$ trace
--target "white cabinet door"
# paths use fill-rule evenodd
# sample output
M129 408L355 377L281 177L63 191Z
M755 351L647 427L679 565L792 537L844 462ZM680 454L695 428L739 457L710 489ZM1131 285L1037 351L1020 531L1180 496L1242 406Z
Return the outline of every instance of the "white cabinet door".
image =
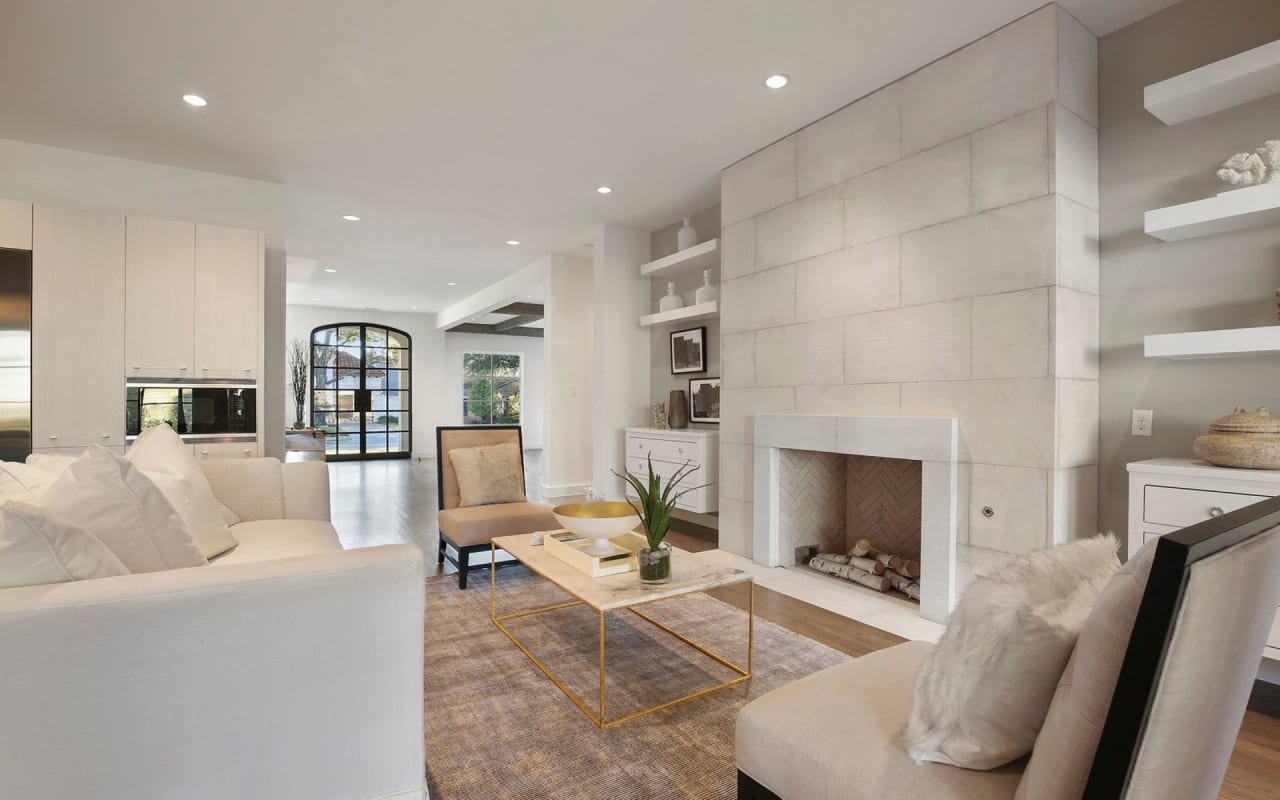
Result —
M263 244L261 234L257 231L197 224L195 246L195 315L194 338L196 378L257 379L262 324L260 300L262 294Z
M124 342L125 286L125 215L118 213L35 206L33 230L32 375L33 448L82 447L93 443L123 447L125 430Z
M0 199L0 248L23 250L32 250L32 204Z
M197 460L244 458L254 458L258 456L258 446L256 441L225 443L194 444L194 455Z
M125 336L126 375L130 378L197 378L193 367L194 353L195 260L196 225L192 223L129 216L127 222L126 255L126 317Z

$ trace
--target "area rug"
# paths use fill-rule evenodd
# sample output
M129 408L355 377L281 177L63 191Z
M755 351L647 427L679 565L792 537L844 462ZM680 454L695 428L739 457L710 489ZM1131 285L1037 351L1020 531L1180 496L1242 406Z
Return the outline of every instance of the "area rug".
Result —
M677 800L730 800L735 797L734 722L738 709L755 697L816 671L848 660L848 656L756 617L753 680L601 731L490 622L489 575L482 573L469 589L459 592L454 575L428 579L426 600L425 747L429 788L433 800L494 800L500 798L575 800ZM732 672L631 613L624 611L607 616L607 717L612 718L702 689L733 677ZM581 606L510 620L505 624L590 708L598 700L598 616ZM746 664L747 613L702 593L646 605L647 614L734 662ZM566 602L568 595L518 565L497 573L499 614Z

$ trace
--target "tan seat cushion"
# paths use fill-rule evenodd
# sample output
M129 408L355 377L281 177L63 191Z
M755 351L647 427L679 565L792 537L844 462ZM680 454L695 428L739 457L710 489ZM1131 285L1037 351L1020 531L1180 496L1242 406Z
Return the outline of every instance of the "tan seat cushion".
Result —
M550 505L523 502L444 509L439 512L439 530L449 542L459 547L489 543L493 537L560 529L560 525L552 514Z
M212 565L238 564L339 551L343 549L333 526L329 522L312 520L275 519L246 522L235 525L230 529L239 543L234 549L211 560Z
M459 505L465 507L504 503L519 503L527 501L523 481L520 449L514 442L495 445L455 449L450 452L450 461L455 474L460 497Z
M926 798L930 800L1000 800L1014 797L1025 760L991 771L975 771L939 764L913 764L900 737L911 709L915 675L934 647L925 642L907 642L819 672L763 695L743 708L738 715L736 733L737 764L741 770L785 800L885 800L889 798Z

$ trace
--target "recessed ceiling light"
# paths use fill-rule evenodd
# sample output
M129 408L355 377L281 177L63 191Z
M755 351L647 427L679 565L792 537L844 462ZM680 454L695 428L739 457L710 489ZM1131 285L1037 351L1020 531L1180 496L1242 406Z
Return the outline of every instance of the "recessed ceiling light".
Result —
M360 216L348 214L342 216L342 219L347 221L354 222L361 220Z
M416 306L411 306L411 310L418 310L418 307Z
M314 300L312 301L319 302L320 300L320 298L316 297L312 299Z
M768 76L764 82L767 87L773 89L779 89L785 87L789 82L789 76L779 73Z
M324 268L324 272L329 273L336 273L339 271L333 268Z
M186 94L181 98L189 105L196 107L203 107L207 105L207 101L202 96L194 94Z
M609 194L614 190L609 186L603 185L598 187L597 187L596 191L601 194Z
M455 286L457 285L456 282L448 282L447 286Z
M519 240L510 239L506 240L505 244L511 246L516 246L520 244Z

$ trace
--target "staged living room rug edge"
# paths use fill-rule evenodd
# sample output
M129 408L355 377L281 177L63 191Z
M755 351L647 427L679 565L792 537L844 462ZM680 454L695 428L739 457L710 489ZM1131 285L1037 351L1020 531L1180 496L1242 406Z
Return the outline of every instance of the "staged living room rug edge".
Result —
M425 738L429 787L433 798L461 800L502 797L574 799L629 798L732 800L737 795L733 729L738 710L749 701L773 689L827 667L849 660L849 656L756 617L753 680L607 730L598 730L489 620L489 593L459 592L447 577L433 577L426 581ZM608 616L609 695L618 712L684 694L723 680L725 669L627 612ZM556 670L574 692L589 693L598 680L597 614L577 607L529 617L519 632L522 642ZM676 630L728 656L745 649L746 612L702 593L653 604L646 611ZM564 592L520 566L498 573L498 601L505 609L533 608L565 600Z

